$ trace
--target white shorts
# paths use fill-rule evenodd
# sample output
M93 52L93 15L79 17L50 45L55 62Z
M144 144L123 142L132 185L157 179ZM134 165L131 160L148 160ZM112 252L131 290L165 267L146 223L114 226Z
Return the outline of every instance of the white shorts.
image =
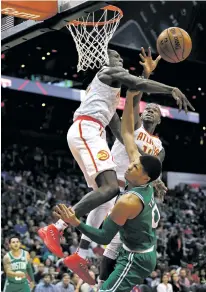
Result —
M70 128L67 134L67 139L69 147L74 157L82 171L89 187L96 189L97 187L95 180L98 174L106 170L116 170L116 165L113 161L111 153L106 140L106 131L99 123L92 120L78 119L73 124Z

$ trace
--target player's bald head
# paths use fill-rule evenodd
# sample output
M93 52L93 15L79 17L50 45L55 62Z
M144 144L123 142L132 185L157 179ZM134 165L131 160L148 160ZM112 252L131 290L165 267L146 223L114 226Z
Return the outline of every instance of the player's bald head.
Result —
M155 109L159 112L160 118L161 116L161 111L159 105L154 103L148 103L145 108L146 109L151 108Z

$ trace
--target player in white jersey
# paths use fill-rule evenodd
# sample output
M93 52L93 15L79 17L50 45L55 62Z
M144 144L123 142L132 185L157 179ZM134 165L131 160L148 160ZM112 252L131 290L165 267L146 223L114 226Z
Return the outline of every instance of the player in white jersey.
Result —
M119 188L115 170L116 165L113 160L105 138L105 127L118 119L116 112L116 108L119 102L120 96L120 89L122 84L133 90L138 90L149 93L159 93L172 95L181 109L183 105L186 112L188 106L193 108L183 93L177 88L172 87L153 81L136 77L130 74L123 67L123 61L119 54L115 51L109 50L109 65L101 69L94 78L87 91L84 99L74 115L74 122L68 132L67 138L70 150L83 172L89 186L92 186L93 191L84 196L74 207L74 211L79 218L99 206L114 198L119 192ZM39 230L39 234L48 248L58 256L64 256L60 244L60 231L66 227L65 223L60 220L58 222L47 227ZM71 258L71 262L67 261L67 265L74 271L77 272L87 265L85 260L76 254ZM100 211L93 225L97 228L102 224L103 217ZM80 248L81 255L83 255L84 250L88 243L81 239ZM89 215L87 222L89 225Z

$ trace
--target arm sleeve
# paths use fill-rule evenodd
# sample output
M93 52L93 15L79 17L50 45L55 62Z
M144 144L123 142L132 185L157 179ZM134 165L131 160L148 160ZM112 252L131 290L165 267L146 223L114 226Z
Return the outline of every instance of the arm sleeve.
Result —
M32 264L28 262L27 265L27 272L32 282L36 281L34 279L34 275L33 270L31 265Z
M121 226L117 224L112 220L110 216L108 216L104 222L104 223L101 229L97 229L91 226L87 225L82 222L80 224L77 228L84 234L88 237L93 241L99 244L109 244L113 238L117 233L120 230Z

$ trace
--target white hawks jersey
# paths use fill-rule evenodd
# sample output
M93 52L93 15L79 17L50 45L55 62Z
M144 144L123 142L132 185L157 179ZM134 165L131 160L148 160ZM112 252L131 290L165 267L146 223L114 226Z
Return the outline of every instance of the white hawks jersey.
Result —
M135 130L134 135L135 142L138 147L143 151L148 154L152 155L157 156L162 149L162 143L158 137L153 135L152 135L145 130L143 126L142 125L139 129ZM129 159L124 145L122 144L116 139L112 148L111 151L114 161L117 166L116 170L118 179L124 181L125 181L124 175L128 167L129 163Z
M115 113L117 107L119 103L120 97L120 88L114 88L101 82L96 73L96 75L91 83L85 93L85 96L81 103L80 107L75 111L74 116L74 121L78 116L85 115L86 115L94 118L100 121L105 128L108 125L112 118Z

